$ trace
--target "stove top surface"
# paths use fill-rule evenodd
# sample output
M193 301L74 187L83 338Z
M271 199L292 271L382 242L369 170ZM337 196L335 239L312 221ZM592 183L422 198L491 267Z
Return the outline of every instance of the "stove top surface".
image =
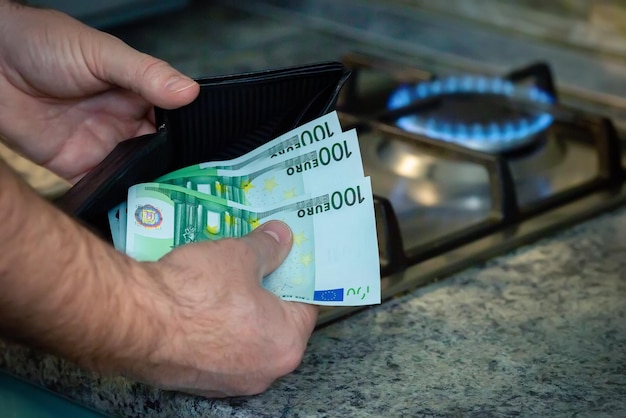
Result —
M442 79L418 68L360 54L351 54L343 59L353 73L337 104L344 129L357 128L365 173L371 176L375 200L384 300L442 278L454 272L471 266L622 204L626 199L624 160L620 135L609 118L560 105L549 65L540 63L514 70L498 79L477 74L463 74ZM324 324L355 312L359 308L322 308L318 324Z

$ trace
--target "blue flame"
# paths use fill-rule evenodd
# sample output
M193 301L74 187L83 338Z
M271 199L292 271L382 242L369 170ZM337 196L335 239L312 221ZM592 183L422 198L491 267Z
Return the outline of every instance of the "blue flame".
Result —
M440 117L415 114L401 117L396 122L398 126L408 131L451 142L481 151L498 152L516 147L530 141L534 135L550 126L553 121L553 116L543 111L534 115L524 116L511 120L495 121L471 124L447 121ZM461 93L467 93L501 95L537 103L554 103L554 97L535 86L530 87L517 85L505 79L466 75L467 76L453 77L401 87L392 93L388 102L388 109L397 109L418 101L433 97Z

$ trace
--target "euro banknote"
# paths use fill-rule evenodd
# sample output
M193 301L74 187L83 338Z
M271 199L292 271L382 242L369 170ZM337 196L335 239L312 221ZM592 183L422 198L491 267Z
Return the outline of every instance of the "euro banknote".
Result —
M170 178L175 177L184 177L201 169L216 168L227 170L239 170L243 168L268 164L268 160L281 157L287 154L294 155L301 155L318 144L336 142L343 132L336 111L333 111L277 137L242 156L230 160L206 162L179 169L167 174ZM122 249L125 241L125 231L119 231L119 215L127 210L121 203L109 210L108 215L115 248ZM160 182L161 178L154 181Z
M126 253L141 261L155 261L178 246L201 241L243 236L268 220L280 220L288 224L293 231L294 243L290 253L278 269L263 279L263 287L286 300L333 306L353 306L380 303L380 274L373 201L370 178L363 177L346 181L321 184L319 190L311 190L310 196L287 200L276 205L252 207L179 186L161 183L144 183L129 188L126 232Z
M296 156L286 154L278 158L266 160L266 165L257 164L237 170L233 170L210 167L190 169L185 172L178 171L158 178L155 182L173 184L250 206L266 206L279 203L293 198L306 195L311 190L319 189L320 185L329 185L343 179L362 178L364 175L356 129L337 135L333 142L320 143L310 147L306 153Z

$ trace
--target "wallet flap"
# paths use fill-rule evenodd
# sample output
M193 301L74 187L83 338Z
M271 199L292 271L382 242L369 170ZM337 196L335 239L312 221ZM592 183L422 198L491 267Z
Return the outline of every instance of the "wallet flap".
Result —
M344 84L348 74L342 64L330 62L247 74L199 79L200 94L194 102L181 108L167 111L157 110L156 115L157 123L165 128L174 145L174 169L200 162L233 158L244 154L279 135L328 112L335 104L340 87Z

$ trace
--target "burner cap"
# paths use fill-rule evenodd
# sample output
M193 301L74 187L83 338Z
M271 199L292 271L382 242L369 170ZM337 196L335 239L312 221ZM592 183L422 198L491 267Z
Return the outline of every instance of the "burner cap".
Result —
M505 152L533 142L537 134L547 128L554 121L551 114L540 111L528 111L516 109L509 99L514 98L526 102L542 104L555 102L553 97L538 87L519 85L505 79L469 76L453 77L407 86L402 86L393 92L388 103L388 109L397 109L425 99L434 98L438 100L418 113L400 117L396 122L398 126L407 131L450 142L480 151L495 153Z

